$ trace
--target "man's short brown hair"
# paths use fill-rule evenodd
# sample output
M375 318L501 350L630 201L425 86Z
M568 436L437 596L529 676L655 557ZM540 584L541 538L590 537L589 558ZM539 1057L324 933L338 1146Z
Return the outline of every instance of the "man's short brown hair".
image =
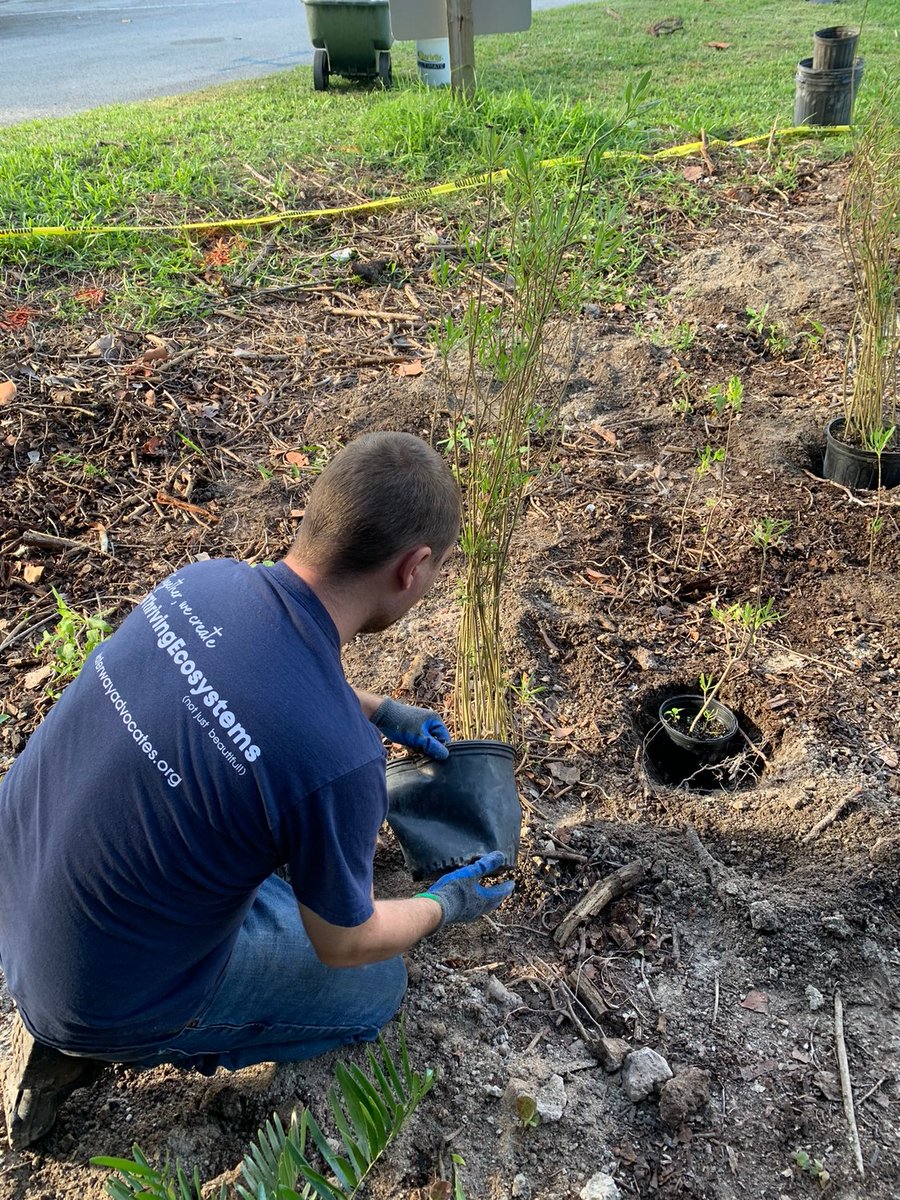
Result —
M354 439L332 459L314 485L291 553L301 561L313 565L330 575L358 574L376 569L404 551L426 544L438 558L443 555L458 537L460 517L460 492L446 461L421 438L401 432L375 432Z

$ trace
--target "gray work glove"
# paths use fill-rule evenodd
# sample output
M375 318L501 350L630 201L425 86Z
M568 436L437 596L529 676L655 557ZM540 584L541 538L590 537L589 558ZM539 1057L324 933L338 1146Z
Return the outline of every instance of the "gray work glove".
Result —
M482 857L472 864L458 869L441 877L425 892L419 893L420 896L436 900L442 909L442 916L439 928L445 924L469 922L495 910L514 891L515 883L511 881L496 884L487 889L479 881L505 864L505 857L502 852L496 851Z
M408 705L386 697L372 716L371 721L387 739L395 743L419 750L434 759L443 760L449 756L448 746L451 741L451 735L438 714L430 709Z

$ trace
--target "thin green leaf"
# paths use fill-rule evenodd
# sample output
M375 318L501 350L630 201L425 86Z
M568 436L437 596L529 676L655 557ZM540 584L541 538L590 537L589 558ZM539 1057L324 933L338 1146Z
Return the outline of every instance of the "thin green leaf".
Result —
M311 1115L308 1121L308 1128L317 1149L324 1160L337 1178L342 1188L352 1188L358 1182L352 1173L348 1174L344 1168L345 1161L340 1158L333 1150L324 1134Z
M395 1065L385 1042L380 1038L380 1048L385 1069L392 1083L396 1097L403 1103L405 1096L405 1092L402 1081L396 1069Z
M374 1158L383 1149L388 1139L388 1130L394 1126L395 1109L387 1110L378 1094L360 1070L352 1065L345 1069L337 1076L348 1108L348 1114L357 1129L357 1121L354 1115L354 1107L368 1131L366 1144L369 1148L369 1157Z
M363 1176L368 1166L368 1160L355 1140L334 1088L330 1088L328 1094L329 1101L335 1123L341 1136L344 1147L352 1161L358 1176Z
M301 1167L301 1173L311 1186L315 1195L322 1200L346 1200L346 1194L338 1190L326 1179L309 1165Z
M92 1165L100 1166L129 1173L137 1177L158 1177L158 1172L141 1162L117 1158L97 1156L89 1160Z

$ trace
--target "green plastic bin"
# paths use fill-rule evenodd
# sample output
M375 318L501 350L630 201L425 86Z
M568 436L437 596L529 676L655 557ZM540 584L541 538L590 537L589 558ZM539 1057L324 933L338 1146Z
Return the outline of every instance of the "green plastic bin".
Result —
M326 91L331 74L353 79L380 79L385 86L391 86L392 78L390 50L393 40L391 28L389 0L304 0L309 35L315 49L313 67L314 88L318 91Z

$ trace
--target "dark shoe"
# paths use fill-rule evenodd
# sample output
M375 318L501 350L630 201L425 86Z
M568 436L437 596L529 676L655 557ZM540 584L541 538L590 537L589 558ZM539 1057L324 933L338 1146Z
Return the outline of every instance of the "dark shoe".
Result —
M3 1100L9 1146L17 1150L30 1146L46 1134L53 1126L59 1109L70 1094L78 1088L89 1086L98 1076L105 1064L90 1059L71 1056L36 1041L23 1024L19 1016L14 1015L9 1057L3 1081Z

